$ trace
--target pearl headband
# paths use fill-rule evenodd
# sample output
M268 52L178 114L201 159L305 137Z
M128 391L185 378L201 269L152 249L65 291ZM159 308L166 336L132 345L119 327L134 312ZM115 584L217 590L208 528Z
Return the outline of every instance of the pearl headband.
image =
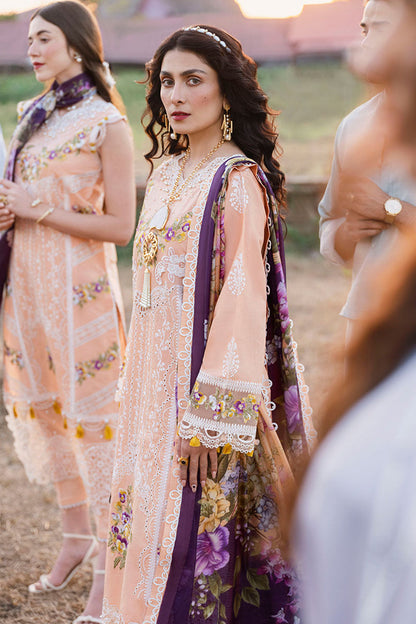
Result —
M206 29L199 26L195 26L191 27L187 27L182 29L184 31L193 31L208 35L209 36L215 40L220 45L229 53L231 53L231 50L223 40L221 40L219 36L212 32Z

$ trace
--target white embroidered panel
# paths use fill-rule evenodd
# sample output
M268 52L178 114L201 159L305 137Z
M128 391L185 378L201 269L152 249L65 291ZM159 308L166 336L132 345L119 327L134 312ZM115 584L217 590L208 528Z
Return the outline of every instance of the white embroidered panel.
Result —
M236 341L233 336L227 347L226 355L225 355L222 366L222 371L224 378L233 378L239 370L239 359L237 345Z
M248 194L245 185L245 181L243 176L238 176L233 178L231 184L230 203L234 210L239 213L243 214L248 204Z
M246 286L246 278L243 265L243 256L241 252L235 259L232 266L229 274L227 278L227 284L229 289L231 293L237 296L242 294Z

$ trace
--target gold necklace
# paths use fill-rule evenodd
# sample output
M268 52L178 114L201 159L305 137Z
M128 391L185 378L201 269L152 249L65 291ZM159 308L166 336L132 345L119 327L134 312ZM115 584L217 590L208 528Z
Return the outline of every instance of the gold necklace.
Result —
M158 236L156 232L160 232L165 228L170 216L170 210L171 204L179 199L183 190L201 168L209 159L223 144L226 141L222 138L206 155L195 167L179 188L178 188L180 180L183 175L185 167L190 157L190 146L186 150L178 174L167 202L166 207L157 212L151 223L154 222L150 229L143 238L142 249L143 258L145 265L143 288L140 301L141 308L146 309L151 307L150 270L150 266L155 263L158 250ZM163 219L162 224L156 225L161 218ZM164 217L161 213L165 210L167 211Z

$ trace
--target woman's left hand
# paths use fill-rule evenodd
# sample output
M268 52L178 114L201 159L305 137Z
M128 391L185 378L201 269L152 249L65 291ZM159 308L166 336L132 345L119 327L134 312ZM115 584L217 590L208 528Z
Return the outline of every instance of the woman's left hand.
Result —
M15 215L23 218L36 219L37 214L32 207L32 199L28 192L19 185L14 182L4 179L0 181L0 196L5 199L3 201L3 206Z
M182 485L185 486L189 477L189 484L193 492L197 491L198 477L203 488L207 480L208 468L208 459L212 478L215 479L217 468L217 452L216 448L210 449L202 445L195 447L190 446L189 440L179 438L177 450L178 456L178 461L180 465L180 477Z

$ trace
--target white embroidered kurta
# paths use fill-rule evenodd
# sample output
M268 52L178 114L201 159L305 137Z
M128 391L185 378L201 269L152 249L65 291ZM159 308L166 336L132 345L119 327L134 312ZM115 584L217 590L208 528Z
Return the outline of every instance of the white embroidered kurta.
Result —
M114 624L144 624L156 621L169 572L172 552L174 547L182 493L174 451L178 422L182 422L179 434L188 437L197 434L205 445L212 446L228 443L237 450L249 453L254 447L259 409L267 413L267 380L265 368L266 282L264 258L266 247L267 204L263 190L249 166L240 166L231 173L226 199L224 228L226 240L225 281L216 308L198 381L201 399L198 406L190 398L190 384L195 282L201 222L213 175L224 159L216 158L196 175L183 191L179 201L172 204L167 226L159 234L159 245L156 264L151 267L151 308L143 310L140 306L144 272L142 241L153 216L166 203L179 170L179 157L172 157L155 171L148 185L143 209L135 240L133 267L134 304L124 369L120 382L120 421L113 482L110 551L107 561L106 590L104 604L104 622ZM282 452L282 475L291 472ZM229 407L232 398L237 407ZM205 410L208 401L212 409Z

